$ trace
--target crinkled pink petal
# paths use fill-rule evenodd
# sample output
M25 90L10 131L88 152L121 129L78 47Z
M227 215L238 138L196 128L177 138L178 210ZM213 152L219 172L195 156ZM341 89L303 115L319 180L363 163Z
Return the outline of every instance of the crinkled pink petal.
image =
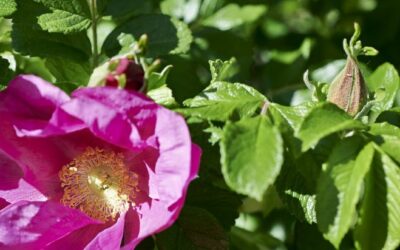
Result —
M135 238L132 237L132 240L126 243L124 250L133 249L140 241L148 236L161 231L167 228L173 224L177 218L183 206L188 186L191 180L197 176L198 170L200 164L201 150L197 145L193 144L191 149L191 161L189 169L189 177L183 187L182 186L183 193L176 202L168 207L168 202L163 201L163 196L161 196L160 200L153 200L150 205L146 203L142 204L138 210L139 217L140 223L140 230ZM126 220L129 222L129 218Z
M4 111L19 115L27 119L47 120L52 114L56 108L56 107L71 99L68 95L58 88L40 78L33 75L22 75L17 77L9 83L7 89L0 93L0 111Z
M22 135L24 131L38 131L42 130L48 126L48 121L51 117L59 105L70 100L70 97L60 89L38 77L31 75L22 75L17 77L9 83L7 89L0 93L0 113L9 113L14 115L14 125L20 130Z
M125 217L125 213L119 215L119 217L117 221L111 226L102 231L98 234L96 236L85 248L85 250L111 249L119 249L121 245L124 232Z
M110 224L91 224L74 231L62 238L54 242L45 248L47 250L81 250L85 248L98 234L110 226Z
M0 191L3 190L7 190L12 189L18 187L18 183L21 178L22 178L23 174L22 170L20 168L17 163L4 154L0 148Z
M0 196L8 202L10 203L14 203L20 201L46 201L47 197L41 192L32 185L28 183L23 179L20 179L17 187L13 189L7 190L0 190Z
M30 249L41 249L60 238L78 229L90 224L99 223L77 210L66 207L54 202L36 202L20 201L6 207L0 211L0 248L29 250Z

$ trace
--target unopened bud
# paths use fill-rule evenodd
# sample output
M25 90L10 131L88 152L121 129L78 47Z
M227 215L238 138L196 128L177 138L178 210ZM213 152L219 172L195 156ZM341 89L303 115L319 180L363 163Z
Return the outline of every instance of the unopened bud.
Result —
M358 65L355 59L348 55L345 67L333 81L330 86L328 93L327 100L330 102L335 104L342 109L352 116L355 116L362 108L366 104L368 94L366 86L362 74Z
M114 70L108 74L105 80L105 86L119 86L124 88L138 91L143 87L144 83L144 72L141 66L137 64L132 60L126 58L116 59L119 60L115 70Z

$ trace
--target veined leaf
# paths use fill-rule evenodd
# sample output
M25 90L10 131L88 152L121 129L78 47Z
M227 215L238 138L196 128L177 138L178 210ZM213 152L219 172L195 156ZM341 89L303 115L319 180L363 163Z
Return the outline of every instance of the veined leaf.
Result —
M356 207L362 188L364 178L371 166L374 154L374 148L372 144L369 144L358 154L361 143L358 138L350 138L344 141L336 147L329 158L326 171L322 173L318 184L317 201L317 219L318 225L324 236L327 239L338 249L343 238L349 229L353 220L356 215Z
M303 121L296 136L303 141L302 150L303 152L316 145L319 140L333 133L345 130L356 129L362 129L366 127L359 120L355 120L343 111L336 106L332 104L328 103L324 103L319 105L312 109Z
M14 13L17 9L17 2L16 4L15 0L0 0L0 17L7 16L8 16Z
M375 156L373 165L367 177L365 195L361 207L361 211L359 220L355 230L356 248L364 250L375 250L382 249L387 250L396 249L400 242L400 170L398 165L376 145L375 147L377 153Z
M90 26L91 22L91 16L87 1L85 0L74 0L70 1L60 0L37 0L40 2L52 11L52 13L48 13L38 16L38 23L44 31L45 30L51 32L68 34L69 33L77 32L86 30Z
M252 87L240 83L214 82L200 94L192 99L187 100L183 103L187 108L178 111L186 115L208 120L226 121L234 115L236 114L240 117L247 117L253 115L257 109L261 107L266 98Z
M261 116L253 118L246 118L234 123L229 123L225 126L223 135L220 146L221 148L221 156L222 170L226 183L236 192L248 195L256 199L261 200L268 187L273 184L280 171L283 161L283 144L281 136L278 130L270 124L265 116Z
M18 0L18 10L14 13L13 18L12 43L14 49L19 52L25 55L45 57L62 57L78 61L87 60L91 52L91 44L86 34L82 32L66 35L55 33L50 33L43 31L37 23L37 18L41 15L46 13L46 7L31 0Z

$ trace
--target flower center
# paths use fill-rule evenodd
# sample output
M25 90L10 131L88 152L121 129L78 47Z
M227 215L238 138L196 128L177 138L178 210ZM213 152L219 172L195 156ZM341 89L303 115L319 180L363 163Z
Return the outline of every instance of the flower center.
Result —
M104 222L110 219L114 220L118 214L127 210L130 205L135 205L134 201L136 192L138 192L138 183L137 174L132 172L125 166L123 155L112 151L88 147L82 155L80 155L67 165L63 166L59 173L59 177L61 181L61 187L65 190L61 202L61 203L72 208L77 208L89 216L93 218Z

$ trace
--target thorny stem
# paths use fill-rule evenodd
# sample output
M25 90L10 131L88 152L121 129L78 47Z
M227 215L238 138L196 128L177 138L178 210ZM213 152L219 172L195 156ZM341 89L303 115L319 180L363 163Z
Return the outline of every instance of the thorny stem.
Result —
M92 27L93 49L92 53L93 55L92 60L93 58L93 68L97 67L99 62L98 61L99 54L98 49L98 45L97 26L97 12L98 14L97 7L97 0L91 0L91 5L90 3L91 9L92 23Z

